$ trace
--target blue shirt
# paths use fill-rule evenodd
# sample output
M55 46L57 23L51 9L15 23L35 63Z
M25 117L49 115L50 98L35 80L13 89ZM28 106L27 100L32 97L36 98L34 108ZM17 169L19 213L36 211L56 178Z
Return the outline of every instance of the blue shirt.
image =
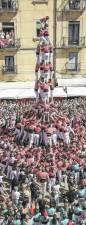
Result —
M69 219L66 218L62 220L60 224L61 225L67 225L67 224L69 220Z
M79 191L79 196L81 197L85 197L86 195L86 189L83 189Z
M78 164L74 164L73 163L72 168L74 171L79 171L79 164L77 163Z

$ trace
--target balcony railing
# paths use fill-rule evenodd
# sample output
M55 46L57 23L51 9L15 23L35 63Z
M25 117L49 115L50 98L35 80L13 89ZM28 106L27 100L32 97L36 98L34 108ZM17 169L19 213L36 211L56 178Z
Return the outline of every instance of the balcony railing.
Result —
M68 71L73 72L79 72L80 70L80 63L73 63L67 62L69 63L65 63L67 64L65 66L66 72Z
M32 0L32 3L35 4L41 4L46 3L44 4L48 3L48 0Z
M83 11L86 7L86 1L84 0L79 0L81 1L77 0L68 0L65 2L64 11L68 12L69 11Z
M75 40L71 38L66 37L62 37L60 47L63 48L68 48L72 47L81 48L85 47L85 37L80 37L79 39Z
M18 9L18 0L12 0L8 1L8 0L7 1L1 0L0 3L0 12L16 12Z
M20 48L20 39L1 39L0 37L0 49L16 49Z
M17 66L15 65L11 65L13 66L3 66L2 69L2 74L16 74L17 72Z

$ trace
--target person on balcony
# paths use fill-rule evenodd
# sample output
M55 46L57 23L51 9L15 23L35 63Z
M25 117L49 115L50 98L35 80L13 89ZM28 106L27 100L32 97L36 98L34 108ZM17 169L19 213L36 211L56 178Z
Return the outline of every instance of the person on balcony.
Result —
M11 8L11 5L12 1L10 0L8 0L8 8Z
M5 33L2 31L4 30L0 31L0 39L5 39Z
M11 0L11 5L13 9L16 9L17 4L16 1L17 0Z
M4 42L5 36L5 34L2 30L0 33L0 46L1 48L5 47L5 40Z

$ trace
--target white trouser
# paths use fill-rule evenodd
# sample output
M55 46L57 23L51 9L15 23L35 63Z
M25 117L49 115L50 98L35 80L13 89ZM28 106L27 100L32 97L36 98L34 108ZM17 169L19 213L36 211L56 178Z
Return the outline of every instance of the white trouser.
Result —
M48 81L49 77L49 71L48 71L44 73L44 77L45 81Z
M44 102L45 96L43 90L40 89L39 94L40 92L40 96L43 102Z
M49 53L49 62L52 62L53 57L53 53Z
M48 53L44 53L44 58L45 64L48 63L49 63L49 51Z
M60 170L58 170L58 179L61 184L62 178L62 171Z
M59 203L59 192L56 192L55 198L56 204L57 207Z
M5 171L6 165L5 165L2 163L0 163L0 167L2 168L2 171Z
M48 91L46 92L44 92L45 100L45 104L49 102L49 98Z
M41 52L41 61L45 60L44 59L44 52Z
M52 79L53 75L53 71L50 71L50 79Z
M67 133L64 133L63 138L65 144L70 144L70 141L69 132L65 132Z
M13 204L18 205L19 199L12 199Z
M57 130L57 140L59 137L59 130Z
M39 144L39 134L34 134L34 144L38 146Z
M44 114L43 118L43 122L44 122L48 121L49 123L49 114Z
M62 139L63 141L63 132L59 132L59 139Z
M34 142L34 135L35 134L31 133L29 135L29 147L33 147L32 146Z
M49 103L49 97L47 97L49 96L45 97L45 102L44 100L45 104Z
M37 58L36 63L36 64L40 64L40 54L38 55L36 55L36 60Z
M54 177L52 178L50 178L49 181L49 191L50 193L52 188L55 184L56 178Z
M41 77L44 78L44 71L42 70L40 70Z
M26 141L27 137L27 132L25 130L24 133L21 143L25 143L23 142Z
M56 147L57 141L57 134L55 132L52 136L53 143Z
M12 171L12 166L8 165L7 172L7 178L10 178L10 175Z
M66 174L61 177L63 177L63 181L65 185L65 187L68 187L67 179L67 175Z
M35 91L36 99L36 103L38 100L39 95L38 91Z
M46 193L46 189L47 183L46 181L42 183L41 184L42 192L45 196Z
M48 143L51 148L52 145L52 136L48 136Z
M79 171L75 172L75 184L77 185L79 181L79 172L77 172Z
M49 102L48 92L41 91L40 94L40 96L42 100L45 104L48 102Z

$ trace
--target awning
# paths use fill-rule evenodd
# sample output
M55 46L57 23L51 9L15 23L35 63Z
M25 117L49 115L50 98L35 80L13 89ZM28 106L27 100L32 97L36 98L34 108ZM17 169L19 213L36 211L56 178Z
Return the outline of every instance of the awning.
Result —
M17 97L18 99L27 98L36 98L36 96L34 90L35 89L24 89L26 90L22 89L20 93L17 93Z
M84 97L86 96L86 87L68 87L67 90L67 96L70 97L81 97L79 96Z
M3 89L5 90L1 90L0 93L0 99L15 99L30 98L35 98L35 94L34 89Z
M25 88L27 89L21 88L19 89L14 87L14 88L7 89L5 88L0 90L0 99L17 99L32 98L36 98L34 88ZM86 95L86 87L69 87L65 89L66 88L62 88L56 87L53 92L53 97L56 98L56 97L59 98L74 97L85 97ZM49 95L50 97L50 92Z
M0 99L16 99L17 97L17 93L16 89L6 89L4 90L0 90Z
M67 95L63 88L55 88L53 93L53 97L65 97L66 99Z

